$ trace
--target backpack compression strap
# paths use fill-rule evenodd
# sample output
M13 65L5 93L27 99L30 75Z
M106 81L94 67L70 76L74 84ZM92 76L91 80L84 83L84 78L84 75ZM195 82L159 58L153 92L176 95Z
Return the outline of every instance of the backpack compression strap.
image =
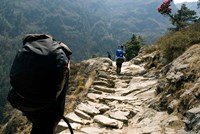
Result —
M30 42L35 41L40 39L44 39L51 38L53 39L52 36L43 34L26 34L23 38L23 45L27 44L26 43L26 42Z
M66 56L70 56L72 53L72 52L67 45L61 42L55 40L52 36L44 34L28 34L24 36L23 41L23 47L27 42L31 42L43 39L48 39L49 37L49 41L53 41L50 43L57 42L56 44L60 44L58 45L54 45L54 49L61 49L65 52Z
M73 130L68 120L62 115L62 119L66 122L69 128L71 134L75 134L73 132Z

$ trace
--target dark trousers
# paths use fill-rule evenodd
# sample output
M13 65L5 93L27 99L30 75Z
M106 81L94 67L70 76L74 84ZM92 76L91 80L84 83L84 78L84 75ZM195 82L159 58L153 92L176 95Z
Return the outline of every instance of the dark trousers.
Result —
M54 134L56 130L56 125L57 127L58 122L49 122L47 119L47 122L43 124L37 123L33 123L31 133L29 134Z
M28 120L32 122L32 127L31 134L54 134L56 129L57 125L61 119L64 112L65 102L65 98L68 86L68 85L66 82L63 90L59 96L55 104L53 104L47 109L41 111L31 112L24 112L24 113Z

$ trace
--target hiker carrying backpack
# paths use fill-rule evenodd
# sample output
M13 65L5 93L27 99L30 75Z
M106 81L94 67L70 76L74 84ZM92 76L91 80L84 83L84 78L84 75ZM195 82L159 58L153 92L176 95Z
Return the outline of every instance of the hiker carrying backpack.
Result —
M70 55L72 54L71 50L67 46L61 42L56 41L53 37L49 35L39 34L27 34L23 39L23 47L18 52L14 60L10 73L10 81L12 88L8 95L7 99L13 107L18 109L22 111L27 118L32 122L32 127L31 134L53 134L57 125L61 118L63 118L65 102L65 98L68 86L69 74Z
M123 62L127 60L126 59L124 55L124 53L123 46L119 46L117 50L116 51L116 58L115 56L116 64L116 70L117 74L120 74L122 65Z

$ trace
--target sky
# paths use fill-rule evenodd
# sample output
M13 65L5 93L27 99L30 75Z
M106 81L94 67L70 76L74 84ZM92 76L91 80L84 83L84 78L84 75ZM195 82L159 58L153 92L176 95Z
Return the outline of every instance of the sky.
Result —
M189 2L194 2L199 0L174 0L175 5L176 3Z

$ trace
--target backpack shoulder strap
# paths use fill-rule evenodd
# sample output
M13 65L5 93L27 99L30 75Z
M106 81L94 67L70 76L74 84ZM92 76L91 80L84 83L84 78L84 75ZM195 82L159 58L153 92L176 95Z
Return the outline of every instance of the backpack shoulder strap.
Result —
M67 45L61 42L59 42L60 47L59 45L59 47L65 52L66 56L70 56L72 53L72 52Z
M65 118L62 114L62 118L67 124L71 134L74 134L73 130L69 122L66 117Z

